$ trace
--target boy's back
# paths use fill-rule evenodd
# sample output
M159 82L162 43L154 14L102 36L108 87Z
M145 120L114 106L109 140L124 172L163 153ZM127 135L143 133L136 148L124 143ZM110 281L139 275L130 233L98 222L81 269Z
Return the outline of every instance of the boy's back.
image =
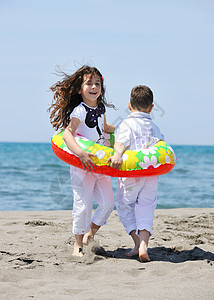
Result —
M144 149L142 148L147 148L156 144L159 140L163 140L164 136L161 134L160 130L156 124L152 120L150 114L143 112L133 112L117 126L115 132L115 142L124 143L126 150L134 150L138 151Z

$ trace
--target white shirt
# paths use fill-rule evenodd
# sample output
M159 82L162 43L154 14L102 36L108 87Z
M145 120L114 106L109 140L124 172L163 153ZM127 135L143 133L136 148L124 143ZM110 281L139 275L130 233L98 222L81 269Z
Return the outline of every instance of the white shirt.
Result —
M105 106L101 103L96 107L91 107L82 102L76 107L74 109L70 116L70 120L73 117L79 119L80 123L77 129L76 134L76 135L80 135L94 142L94 143L98 143L104 145L105 140L104 139L104 122Z
M132 112L129 116L120 123L118 125L115 130L115 142L119 142L123 143L127 150L134 150L138 151L144 148L147 148L154 145L160 140L164 140L164 137L160 131L158 127L152 120L150 114L142 112Z

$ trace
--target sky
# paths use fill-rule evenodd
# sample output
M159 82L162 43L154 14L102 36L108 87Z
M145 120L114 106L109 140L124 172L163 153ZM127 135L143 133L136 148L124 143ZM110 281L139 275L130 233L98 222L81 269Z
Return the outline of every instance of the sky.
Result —
M0 142L49 142L54 130L50 123L48 109L52 102L53 93L48 88L61 78L55 74L56 67L60 66L64 72L71 74L84 64L97 67L103 75L106 88L106 98L116 106L117 110L107 109L107 122L117 125L120 120L128 115L127 105L129 101L131 89L135 86L141 84L149 86L153 90L155 106L152 113L153 120L160 128L167 142L173 145L214 145L214 128L213 124L214 104L214 1L208 0L105 0L0 0L0 85L1 93Z

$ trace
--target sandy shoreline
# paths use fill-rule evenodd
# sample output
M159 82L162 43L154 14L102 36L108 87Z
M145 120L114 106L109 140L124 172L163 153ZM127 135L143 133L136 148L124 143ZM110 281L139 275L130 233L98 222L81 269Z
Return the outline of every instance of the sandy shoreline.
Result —
M95 238L95 242L84 248L85 256L81 259L75 259L71 256L74 239L71 233L72 227L71 211L13 212L0 212L1 233L0 238L0 299L123 299L214 299L214 208L202 208L194 209L156 210L153 230L154 234L150 241L149 252L152 261L148 263L140 263L138 258L127 259L123 254L132 247L132 242L119 221L116 210L111 215L107 225L102 227Z

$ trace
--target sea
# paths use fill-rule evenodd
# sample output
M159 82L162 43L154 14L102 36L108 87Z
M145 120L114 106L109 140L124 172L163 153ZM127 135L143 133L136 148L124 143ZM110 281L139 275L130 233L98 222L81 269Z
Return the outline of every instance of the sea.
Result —
M50 143L9 143L0 142L0 211L34 211L57 210L71 210L73 205L73 194L70 183L69 165L61 161L54 155ZM182 208L190 207L195 208L210 207L214 208L214 146L202 146L172 145L177 157L177 161L173 170L168 174L159 176L157 208L161 209ZM112 183L114 194L116 194L117 178L112 178Z

